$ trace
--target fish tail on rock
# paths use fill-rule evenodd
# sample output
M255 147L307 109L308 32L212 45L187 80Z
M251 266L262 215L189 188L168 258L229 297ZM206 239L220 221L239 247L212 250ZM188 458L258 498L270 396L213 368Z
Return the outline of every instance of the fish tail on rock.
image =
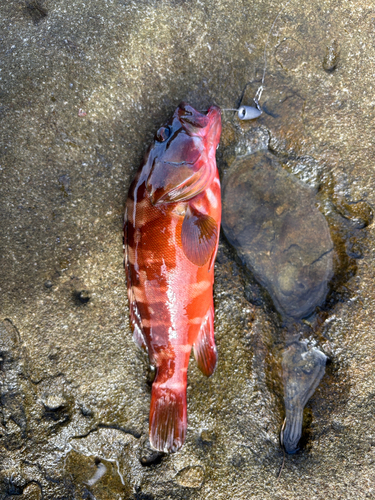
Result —
M296 406L286 411L286 417L285 428L283 432L282 439L282 444L288 454L292 454L296 453L299 449L298 444L302 434L303 412L303 408Z
M172 453L180 449L185 440L187 425L187 414L186 385L177 389L173 388L166 388L154 383L152 389L149 426L150 434L150 443L156 450L167 453Z
M212 305L203 322L197 339L194 345L194 355L200 370L204 375L208 377L212 375L216 368L218 356L214 338L214 310Z

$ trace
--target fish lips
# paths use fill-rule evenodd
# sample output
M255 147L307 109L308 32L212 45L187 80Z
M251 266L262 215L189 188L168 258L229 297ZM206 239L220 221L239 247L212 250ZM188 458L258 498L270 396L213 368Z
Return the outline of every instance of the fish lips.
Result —
M186 131L198 136L205 137L206 141L214 144L215 150L219 142L221 133L221 109L217 106L210 106L205 114L195 110L193 107L183 101L175 111L174 118L178 119Z
M182 123L186 125L186 124L190 125L195 128L205 128L209 124L210 120L209 116L198 111L193 108L192 106L185 102L181 102L176 110L175 115Z

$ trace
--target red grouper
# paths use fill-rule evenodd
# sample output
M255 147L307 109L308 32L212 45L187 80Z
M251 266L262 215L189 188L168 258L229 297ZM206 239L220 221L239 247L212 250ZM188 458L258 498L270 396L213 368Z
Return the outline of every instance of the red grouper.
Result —
M124 224L125 242L125 263L131 324L136 342L148 351L150 362L156 369L156 375L152 387L149 427L151 445L157 450L165 452L176 452L185 442L187 423L187 405L186 396L188 363L192 346L200 370L208 377L214 372L217 362L217 353L214 338L214 316L213 297L214 263L217 251L221 218L221 199L220 184L215 156L221 133L221 113L219 107L213 106L205 113L200 113L186 103L181 103L167 124L159 129L129 190Z

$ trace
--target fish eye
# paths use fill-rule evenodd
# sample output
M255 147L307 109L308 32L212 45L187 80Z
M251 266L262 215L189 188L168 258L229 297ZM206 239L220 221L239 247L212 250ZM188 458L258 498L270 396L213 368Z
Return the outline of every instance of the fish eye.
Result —
M163 142L168 139L171 133L171 131L169 127L165 127L163 126L157 131L156 136L156 140L160 142Z

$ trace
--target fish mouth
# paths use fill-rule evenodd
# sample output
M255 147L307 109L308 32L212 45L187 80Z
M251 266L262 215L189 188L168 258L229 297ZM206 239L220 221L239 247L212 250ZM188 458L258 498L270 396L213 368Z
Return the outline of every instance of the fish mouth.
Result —
M182 123L190 125L194 127L201 128L205 128L209 123L210 119L208 115L209 110L205 113L198 111L186 102L181 102L176 111L179 119Z
M214 105L209 107L207 111L203 112L198 111L188 104L183 102L179 106L175 111L174 118L179 120L182 126L187 132L188 134L202 136L200 137L205 137L206 142L213 144L214 148L216 149L220 139L221 131L221 111L219 107Z

